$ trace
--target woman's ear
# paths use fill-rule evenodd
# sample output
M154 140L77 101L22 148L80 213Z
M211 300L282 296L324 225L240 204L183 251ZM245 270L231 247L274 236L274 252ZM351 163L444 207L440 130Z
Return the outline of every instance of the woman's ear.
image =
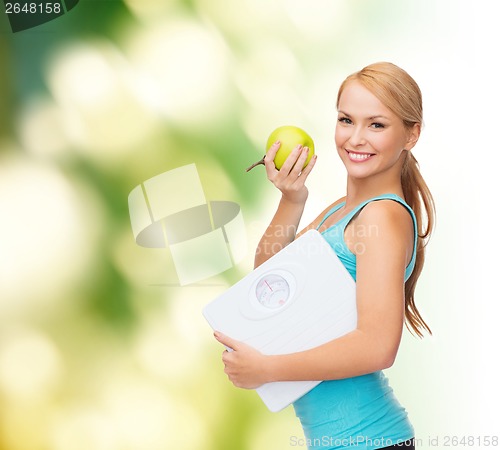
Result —
M411 150L416 144L419 138L421 130L421 124L417 123L415 123L408 131L408 138L405 146L405 150Z

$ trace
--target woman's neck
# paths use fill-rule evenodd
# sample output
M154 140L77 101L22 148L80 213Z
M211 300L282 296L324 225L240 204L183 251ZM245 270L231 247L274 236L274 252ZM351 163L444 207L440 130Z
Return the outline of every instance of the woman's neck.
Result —
M345 202L345 208L348 210L363 202L364 201L377 196L388 193L392 193L404 198L402 186L400 180L386 180L388 181L381 184L379 180L365 179L353 179L348 176L347 183L347 188Z

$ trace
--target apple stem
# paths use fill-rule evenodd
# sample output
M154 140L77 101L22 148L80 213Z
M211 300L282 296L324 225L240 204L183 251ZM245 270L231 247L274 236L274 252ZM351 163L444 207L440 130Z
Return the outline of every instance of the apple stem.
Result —
M260 160L256 162L246 169L246 172L250 171L252 169L258 165L265 165L264 158L265 160L265 154L264 157Z

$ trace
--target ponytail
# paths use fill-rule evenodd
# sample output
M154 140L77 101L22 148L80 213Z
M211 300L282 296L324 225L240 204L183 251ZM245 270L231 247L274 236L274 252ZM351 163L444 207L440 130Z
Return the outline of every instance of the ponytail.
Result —
M411 152L407 151L402 171L401 178L403 192L405 200L415 213L417 224L417 241L415 266L411 275L405 284L405 315L406 325L410 332L415 332L419 337L423 337L424 330L432 335L431 330L420 314L415 303L415 289L417 281L422 271L425 258L425 248L435 225L435 204L431 193L420 172L418 162Z

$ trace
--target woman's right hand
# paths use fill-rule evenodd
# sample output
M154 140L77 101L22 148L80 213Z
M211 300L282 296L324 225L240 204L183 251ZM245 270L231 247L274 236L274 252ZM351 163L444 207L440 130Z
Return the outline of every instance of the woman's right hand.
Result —
M282 193L283 199L291 203L304 205L308 195L308 190L305 183L308 176L315 164L317 156L313 156L306 167L302 169L308 156L309 148L298 145L294 148L279 170L275 167L274 159L280 147L280 142L276 141L269 149L266 154L264 161L268 178Z

